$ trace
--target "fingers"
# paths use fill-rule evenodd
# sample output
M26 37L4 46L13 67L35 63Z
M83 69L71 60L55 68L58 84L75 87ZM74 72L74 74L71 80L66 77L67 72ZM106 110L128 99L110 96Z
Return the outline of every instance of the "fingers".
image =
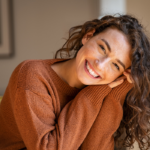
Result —
M128 69L122 73L126 76L126 77L129 83L132 83L131 70L132 69Z
M131 69L128 69L124 71L122 76L121 76L114 81L112 83L108 84L111 88L113 88L123 83L124 79L128 79L126 80L130 83L133 83L131 75Z
M109 84L110 87L113 88L123 83L124 79L123 78L118 80L112 82L112 83Z
M120 77L115 80L116 81L123 79L126 79L126 76L124 75Z
M131 72L131 69L127 69L124 71L128 72Z

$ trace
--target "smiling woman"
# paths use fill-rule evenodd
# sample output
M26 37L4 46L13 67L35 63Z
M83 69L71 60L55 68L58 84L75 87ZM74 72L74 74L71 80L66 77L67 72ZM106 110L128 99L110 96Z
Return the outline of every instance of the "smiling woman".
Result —
M65 58L69 57L74 58L74 65L77 71L77 73L67 78L66 82L71 83L71 77L73 81L76 77L78 80L78 84L73 84L74 80L71 85L75 85L82 88L87 85L97 85L108 84L111 88L118 85L123 81L119 79L125 79L120 75L125 75L129 83L133 83L133 88L128 94L125 100L125 104L123 107L124 115L121 122L119 127L116 133L115 141L116 145L120 145L119 138L125 127L127 136L125 138L121 143L126 147L129 147L133 145L135 139L138 143L140 148L142 148L144 145L146 150L150 142L148 134L150 130L150 104L149 100L150 88L150 68L150 59L149 61L150 53L150 45L147 37L142 26L137 19L131 16L127 15L120 15L119 17L109 16L105 16L99 20L97 19L90 21L85 22L83 25L76 26L71 28L69 32L69 37L63 47L56 52L55 58L59 57L64 58L64 52L66 52ZM71 53L72 51L75 51L72 56ZM70 65L67 67L71 67L71 60L70 61ZM113 80L120 82L117 83L111 81L115 81ZM143 139L147 142L144 144Z
M62 54L67 53L65 59L29 60L24 61L16 67L11 76L0 106L0 150L13 149L44 150L88 150L86 149L114 150L114 145L118 146L131 147L136 139L140 147L144 146L143 139L147 139L148 148L150 144L148 133L150 130L149 120L150 116L150 103L149 99L150 91L150 81L149 77L150 71L150 50L150 44L144 32L142 27L136 19L127 15L121 15L118 17L110 16L106 16L99 20L97 19L89 21L82 25L71 28L69 32L69 38L60 50L56 52L55 58ZM120 142L119 138L123 133L125 127L127 136ZM76 53L70 57L72 51Z
M88 85L97 85L108 84L115 80L118 77L123 73L125 69L129 68L131 65L130 54L131 48L127 38L122 32L116 29L112 28L107 28L107 29L93 37L93 33L89 32L83 37L82 42L84 46L81 48L76 57L76 65L78 78L83 84ZM93 72L97 72L97 75L101 76L99 77L101 78L94 78L97 80L93 80L84 72L82 64L84 65L85 64L85 60L87 61L86 65L87 64ZM109 48L107 47L109 44Z

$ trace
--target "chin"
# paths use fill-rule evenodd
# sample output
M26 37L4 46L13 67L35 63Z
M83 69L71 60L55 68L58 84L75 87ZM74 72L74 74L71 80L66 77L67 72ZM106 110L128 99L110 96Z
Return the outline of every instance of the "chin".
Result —
M79 79L80 81L83 85L96 85L92 82L90 82L82 78L83 79Z

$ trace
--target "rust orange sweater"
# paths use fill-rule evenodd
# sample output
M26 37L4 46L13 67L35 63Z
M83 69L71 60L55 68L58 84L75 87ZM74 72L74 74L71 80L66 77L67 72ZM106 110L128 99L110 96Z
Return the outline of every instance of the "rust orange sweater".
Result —
M56 62L65 60L59 59L49 59L45 60L26 60L19 64L15 69L12 74L0 105L0 150L17 150L21 149L34 150L97 150L114 150L114 140L113 135L119 126L123 115L123 110L122 108L126 94L133 86L125 80L122 84L112 89L107 85L94 85L85 87L81 90L71 87L65 82L52 70L51 65Z

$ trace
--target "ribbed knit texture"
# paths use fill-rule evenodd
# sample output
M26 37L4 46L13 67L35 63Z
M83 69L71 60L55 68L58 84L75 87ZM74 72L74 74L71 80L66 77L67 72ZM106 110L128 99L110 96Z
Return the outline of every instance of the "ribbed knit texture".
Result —
M27 60L19 64L15 69L12 74L0 105L0 150L17 150L21 149L34 150L76 150L80 149L85 150L114 150L114 140L113 135L119 127L123 114L122 108L126 94L132 87L132 85L126 81L112 90L108 85L96 85L86 87L81 90L71 87L56 74L51 67L52 64L61 61L67 61L67 59L48 59L46 60Z

